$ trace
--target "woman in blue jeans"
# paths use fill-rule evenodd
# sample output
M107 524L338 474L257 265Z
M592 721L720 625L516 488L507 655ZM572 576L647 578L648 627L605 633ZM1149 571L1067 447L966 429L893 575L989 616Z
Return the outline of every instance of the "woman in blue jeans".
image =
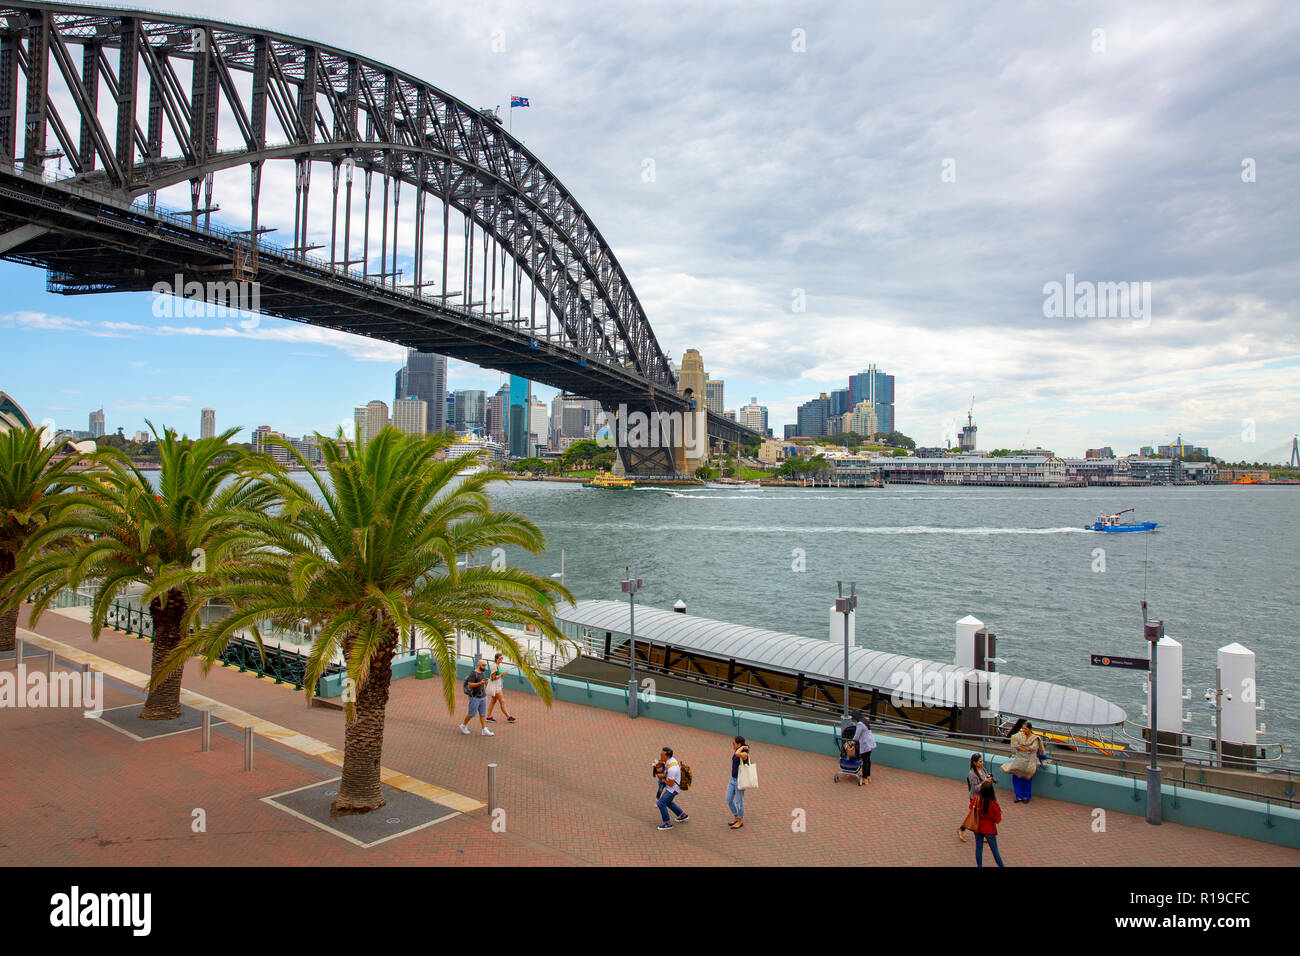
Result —
M749 757L749 748L743 736L736 735L733 742L733 752L731 760L731 771L726 792L726 802L734 817L729 826L734 830L742 828L744 824L744 791L738 788L738 772L742 763L748 763Z

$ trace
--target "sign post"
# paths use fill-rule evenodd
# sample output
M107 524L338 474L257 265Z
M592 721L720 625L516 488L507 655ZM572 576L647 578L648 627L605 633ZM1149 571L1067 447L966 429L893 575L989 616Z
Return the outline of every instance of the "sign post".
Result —
M635 719L638 715L637 684L635 661L636 648L635 627L635 594L643 585L643 580L633 575L630 568L627 568L628 578L621 582L621 590L629 595L629 670L628 693L628 716Z

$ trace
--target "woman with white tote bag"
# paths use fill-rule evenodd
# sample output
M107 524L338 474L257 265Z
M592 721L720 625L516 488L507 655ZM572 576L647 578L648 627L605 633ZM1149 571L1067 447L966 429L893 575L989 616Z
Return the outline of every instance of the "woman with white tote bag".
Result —
M731 764L731 771L726 794L726 802L733 815L733 819L729 825L730 829L737 830L744 826L744 795L746 790L758 788L757 768L750 758L750 751L744 737L737 735L733 741L733 750Z

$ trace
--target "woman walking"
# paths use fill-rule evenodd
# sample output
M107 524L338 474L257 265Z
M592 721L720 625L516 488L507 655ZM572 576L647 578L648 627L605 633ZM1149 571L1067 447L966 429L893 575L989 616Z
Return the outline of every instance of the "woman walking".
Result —
M1017 721L1009 738L1012 751L1011 759L1002 766L1003 771L1013 774L1013 787L1016 802L1029 803L1032 796L1032 778L1038 769L1040 758L1046 755L1046 748L1040 736L1034 733L1032 723L1022 719Z
M508 722L515 722L516 718L507 712L503 691L504 663L504 655L499 652L495 656L493 665L490 669L486 692L490 702L486 720L496 722L492 714L498 704L499 704Z
M853 739L857 746L857 752L862 758L862 764L861 775L867 783L871 783L871 751L875 749L877 743L870 729L869 724L863 711L857 711L855 715L856 724Z
M749 763L749 748L743 736L738 735L733 738L733 751L731 757L731 770L726 792L726 802L734 817L728 826L734 830L742 828L744 824L744 790L740 788L738 779L742 765Z
M970 767L966 781L968 785L968 800L973 802L985 780L993 781L991 775L985 770L981 754L973 753L970 759ZM960 842L966 842L965 832L967 828L965 820L958 830Z
M1002 819L1000 808L996 800L992 779L986 779L980 786L979 794L971 800L970 806L976 813L976 830L975 855L977 867L982 867L984 841L988 842L998 868L1004 866L997 844L997 825Z

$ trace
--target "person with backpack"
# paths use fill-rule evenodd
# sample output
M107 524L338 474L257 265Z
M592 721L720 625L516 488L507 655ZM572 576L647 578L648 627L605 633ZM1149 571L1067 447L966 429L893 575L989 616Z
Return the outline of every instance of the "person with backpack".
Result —
M862 767L860 774L867 784L871 782L871 753L877 745L875 738L870 729L869 724L863 711L856 711L855 716L855 723L853 733L853 740L857 746L857 752L862 758Z
M673 827L669 815L669 809L675 814L679 823L687 822L689 815L678 806L675 799L679 792L689 789L691 782L690 768L676 759L671 748L665 746L661 751L659 762L664 768L656 771L656 776L662 784L661 794L655 802L663 820L658 830L667 830Z
M1004 866L997 844L997 825L1002 819L1000 808L996 800L992 779L986 779L981 783L978 795L971 800L970 807L975 813L975 855L977 867L982 867L984 841L988 841L998 868Z
M467 695L468 703L467 715L458 727L463 734L470 734L469 723L472 717L477 715L480 723L482 736L494 736L493 732L486 727L487 698L486 689L489 679L486 660L480 658L463 683L463 689Z

